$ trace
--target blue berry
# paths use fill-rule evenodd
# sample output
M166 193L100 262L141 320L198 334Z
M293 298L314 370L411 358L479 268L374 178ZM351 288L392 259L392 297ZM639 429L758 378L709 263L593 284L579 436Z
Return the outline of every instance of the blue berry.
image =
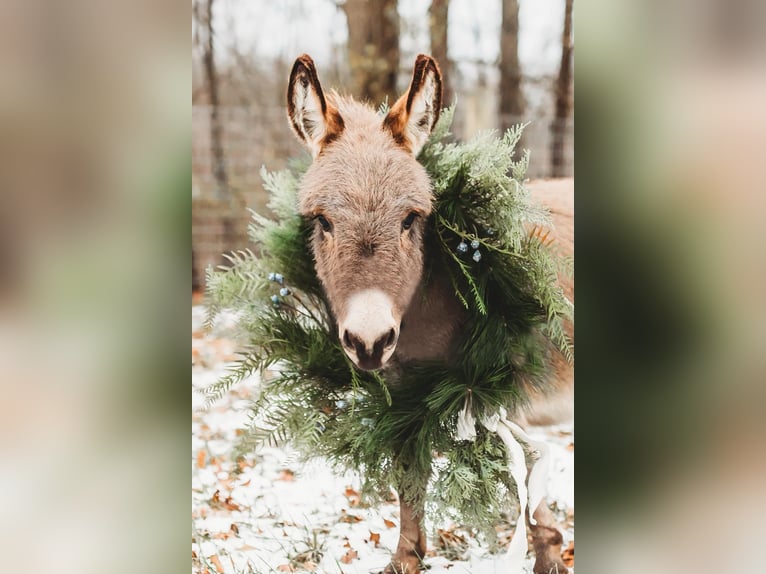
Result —
M480 252L480 251L477 250L473 253L472 258L473 260L478 263L481 260L482 256Z
M272 295L271 298L272 303L273 303L276 305L278 305L280 301L279 297L276 295Z
M478 239L475 239L471 241L470 245L472 249L478 249L480 245L480 243Z
M282 287L279 292L279 294L283 297L285 297L291 294L291 290L286 287Z
M457 251L461 253L466 253L468 249L468 245L464 242L466 241L462 241L458 244L457 249Z
M279 284L283 284L284 282L283 274L277 273L275 275L275 281L279 283Z
M274 272L270 272L272 273L269 273L268 278L269 281L276 281L276 275Z

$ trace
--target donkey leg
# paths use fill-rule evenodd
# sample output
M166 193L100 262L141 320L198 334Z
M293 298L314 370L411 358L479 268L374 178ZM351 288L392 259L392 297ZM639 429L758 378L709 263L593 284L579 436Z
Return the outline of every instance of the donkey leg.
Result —
M533 515L538 524L530 526L536 559L533 569L534 574L563 574L569 572L561 557L561 549L563 538L554 515L548 507L546 500L542 500Z
M405 502L402 493L399 493L400 505L400 535L397 549L389 564L382 574L415 574L421 570L421 565L427 549L427 539L422 525L423 515L423 504L416 507Z

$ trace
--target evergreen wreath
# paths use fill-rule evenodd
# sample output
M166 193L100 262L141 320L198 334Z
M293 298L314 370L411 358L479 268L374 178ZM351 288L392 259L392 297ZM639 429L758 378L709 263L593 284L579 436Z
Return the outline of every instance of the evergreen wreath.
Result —
M418 158L431 177L435 200L425 240L426 257L425 282L436 265L446 270L469 319L457 345L454 365L441 362L399 365L376 372L358 371L343 352L326 298L316 275L309 245L309 225L296 212L299 179L309 164L306 160L293 162L290 169L274 173L262 172L275 220L254 213L249 233L258 251L241 251L227 256L230 264L207 272L208 323L224 308L237 311L237 324L248 343L226 376L205 390L209 404L219 398L233 385L257 371L264 375L259 395L252 404L251 419L238 447L241 455L265 441L273 444L288 441L305 457L324 457L339 471L353 470L361 475L363 496L386 498L393 486L412 503L426 502L426 511L485 533L490 542L495 540L493 527L517 490L507 464L508 451L498 435L477 424L475 440L462 440L456 432L461 411L479 418L495 416L503 407L511 414L528 400L520 383L542 390L551 353L557 349L571 361L573 351L562 326L573 317L573 307L558 284L559 273L571 273L571 259L560 256L547 236L550 220L546 211L531 204L523 182L528 163L528 151L514 161L514 152L524 126L517 126L500 137L490 130L465 143L447 143L455 106L446 109Z

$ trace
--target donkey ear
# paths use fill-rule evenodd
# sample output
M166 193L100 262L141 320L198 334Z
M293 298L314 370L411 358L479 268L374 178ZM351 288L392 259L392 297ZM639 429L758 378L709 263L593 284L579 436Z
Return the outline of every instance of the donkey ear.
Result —
M310 56L304 54L295 61L290 76L287 93L288 114L292 128L298 137L306 143L315 158L322 149L342 133L344 126L343 120L336 107L326 101L318 79L314 62Z
M383 124L384 128L390 131L396 142L416 156L427 140L440 115L442 94L441 74L438 65L434 59L421 53L416 59L412 80L408 91L394 104L384 120Z

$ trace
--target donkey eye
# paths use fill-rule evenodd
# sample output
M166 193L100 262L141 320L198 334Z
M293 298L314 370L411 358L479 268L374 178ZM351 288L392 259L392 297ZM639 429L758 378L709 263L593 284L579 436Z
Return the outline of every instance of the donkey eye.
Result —
M317 214L316 219L320 224L325 232L330 232L332 228L332 227L329 221L322 215L318 215Z
M402 221L402 230L406 230L410 229L414 221L418 216L419 214L418 213L413 211L408 214L406 218Z

